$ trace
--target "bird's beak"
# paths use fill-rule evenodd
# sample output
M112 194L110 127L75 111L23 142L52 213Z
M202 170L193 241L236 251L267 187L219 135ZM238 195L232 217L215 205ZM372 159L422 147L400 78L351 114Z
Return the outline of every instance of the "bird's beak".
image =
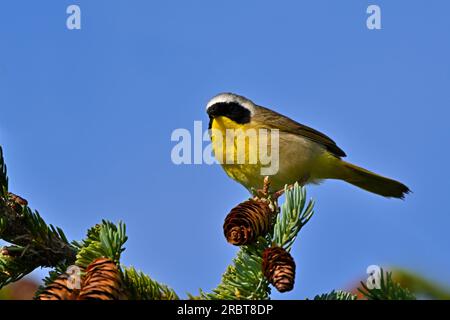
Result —
M209 120L208 129L210 130L212 127L213 117L209 115Z
M217 111L215 106L212 106L207 109L207 113L209 117L209 124L208 129L211 129L212 127L212 123L215 116L216 111Z
M215 107L216 106L212 106L207 109L207 113L210 119L214 117Z

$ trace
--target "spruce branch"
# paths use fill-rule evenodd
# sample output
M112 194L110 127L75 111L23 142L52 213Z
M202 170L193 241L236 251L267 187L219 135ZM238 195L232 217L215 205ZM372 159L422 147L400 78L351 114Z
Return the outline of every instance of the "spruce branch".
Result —
M429 299L446 300L450 300L450 289L435 282L414 272L405 269L399 268L392 269L392 276L395 281L401 284L401 286L407 288L417 296L423 296Z
M127 295L129 300L178 300L179 298L175 291L167 286L156 281L152 279L148 276L141 272L136 270L132 267L122 268L122 278L125 285L124 289Z
M293 243L302 227L307 223L314 213L314 202L310 201L306 206L306 190L297 183L290 188L286 186L285 191L286 195L281 214L277 202L277 197L273 197L267 193L268 187L270 183L267 177L264 181L264 190L261 192L274 207L275 215L278 215L272 228L264 237L260 236L255 244L242 246L231 264L223 275L221 282L211 293L207 293L201 292L200 298L205 299L268 299L271 291L268 281L264 275L262 269L262 258L264 250L274 245L282 247L287 250L291 249Z
M123 246L127 240L126 231L126 226L121 222L116 225L109 221L103 220L101 224L99 224L88 230L86 239L80 243L76 242L72 243L78 248L78 252L76 256L76 265L85 268L94 260L102 257L110 259L119 265L121 253L126 249Z
M210 293L201 293L201 298L211 300L221 299L222 300L261 300L269 298L270 291L269 284L262 272L262 251L269 246L270 242L266 239L261 237L256 244L241 247L237 255L233 260L233 264L229 266L223 275L221 283Z
M313 300L357 300L357 296L351 293L345 291L337 290L338 291L334 290L329 293L322 294L320 295L316 295Z
M26 248L28 253L35 253L40 255L44 263L42 266L53 266L62 260L74 260L75 256L75 250L69 243L63 231L59 228L52 225L47 225L40 215L37 211L33 211L26 205L21 205L17 210L17 203L12 201L12 195L10 192L6 199L0 200L1 233L0 237L7 242Z
M62 230L51 225L47 225L38 212L29 208L26 200L8 191L8 180L6 166L3 155L3 151L0 145L0 239L12 244L2 248L0 256L0 288L7 284L18 280L38 267L54 267L62 263L72 263L75 259L75 248L68 241Z
M2 150L0 146L0 238L6 241L10 244L0 249L0 287L18 280L38 267L53 267L40 290L36 293L38 297L52 299L99 299L168 300L179 299L174 290L154 280L140 271L120 265L120 258L127 240L125 223L120 222L116 224L104 220L99 224L88 230L86 238L80 242L69 243L64 233L60 228L46 224L38 212L30 209L26 200L9 192L7 172ZM248 219L251 223L243 224L256 232L254 237L248 237L249 241L244 243L222 277L221 283L210 293L201 292L199 297L189 296L193 299L269 299L271 291L270 282L281 291L287 291L293 287L295 274L295 263L289 253L300 231L314 214L314 203L311 199L307 204L305 188L296 183L293 187L284 187L285 201L280 209L277 198L284 192L269 194L269 179L265 178L261 198L257 197L251 201L263 200L257 204L239 207L248 213ZM415 299L414 295L392 279L391 273L385 273L382 269L379 288L369 288L363 283L359 291L367 300L398 300ZM356 300L357 296L347 291L333 291L329 293L315 296L313 300ZM79 267L79 279L83 280L80 291L70 289L67 282L69 277L68 267ZM258 225L258 214L270 211L270 215L261 216L270 217ZM267 260L265 266L266 276L263 269L264 252ZM424 286L430 291L430 286Z
M357 289L361 296L359 297L355 294L339 290L315 296L313 300L356 300L360 299L371 300L414 300L417 298L407 289L394 280L391 272L386 272L382 269L381 269L379 281L379 286L370 289L364 282L361 282L361 287Z
M362 288L358 288L358 291L365 297L370 300L416 300L416 298L408 289L404 288L398 283L393 280L391 272L385 272L382 268L380 274L380 279L379 288L376 287L372 288L368 288L366 284L362 281L361 284Z
M274 231L273 242L277 245L289 251L296 239L299 232L302 228L310 219L314 213L314 201L310 200L305 209L306 201L306 189L297 183L296 182L292 188L285 187L285 195L286 199L281 208L281 212L277 217L276 223L274 227Z
M75 248L68 242L66 237L61 229L45 223L37 211L32 211L25 200L11 193L8 193L0 198L0 238L14 245L3 247L3 253L0 258L0 287L17 280L39 267L53 267L63 262L72 263L75 259Z
M3 197L7 194L8 190L8 183L7 168L5 163L4 160L2 147L0 145L0 196Z
M81 242L73 242L78 249L76 265L82 268L86 268L97 259L107 258L119 265L121 253L125 250L124 245L127 240L126 231L126 226L121 221L116 225L111 222L103 220L102 223L95 226L88 230L86 239ZM136 271L134 268L126 268L120 268L124 295L127 299L136 300L171 300L178 299L177 294L167 286L159 283L141 272Z
M7 248L3 248L0 254L0 288L1 288L10 283L15 282L34 270L36 265L29 257L25 256L16 256L18 257L11 256L9 251Z
M125 249L123 246L127 239L126 232L126 226L120 221L117 225L103 219L102 223L96 225L88 230L86 238L80 242L73 242L73 246L78 250L76 262L76 266L85 271L82 275L83 279L80 294L73 297L73 299L120 299L143 300L171 300L178 299L177 294L171 288L152 279L146 275L132 268L120 267L120 258L121 254ZM57 282L64 278L67 266L60 265L56 270L52 270L35 296L39 298L44 294L48 295L49 289L55 288L55 281ZM115 275L113 265L117 265L117 279ZM97 272L90 275L89 270ZM97 280L93 282L94 276ZM54 294L55 297L61 296Z

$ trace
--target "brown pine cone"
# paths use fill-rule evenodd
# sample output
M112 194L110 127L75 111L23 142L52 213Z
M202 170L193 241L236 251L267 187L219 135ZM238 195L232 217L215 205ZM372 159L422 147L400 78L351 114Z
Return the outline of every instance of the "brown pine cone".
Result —
M224 234L228 242L234 245L244 245L252 243L260 236L264 236L270 230L272 219L272 211L267 202L259 200L250 199L241 203L231 210L231 211L226 218L223 226Z
M269 282L280 292L284 292L292 290L294 286L295 276L295 268L296 268L294 260L288 251L280 247L272 247L264 250L263 255L262 270L264 275Z
M111 260L107 258L99 258L94 261L87 267L81 290L78 299L81 300L120 300L122 297L122 283L119 270L116 264Z
M73 279L70 274L64 273L59 276L40 293L36 298L38 300L76 300L78 295L81 289L75 285Z

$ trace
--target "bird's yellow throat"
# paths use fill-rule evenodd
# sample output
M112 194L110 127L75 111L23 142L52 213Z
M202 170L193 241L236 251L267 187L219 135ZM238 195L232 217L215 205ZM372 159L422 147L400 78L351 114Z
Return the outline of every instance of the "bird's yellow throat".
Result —
M226 117L222 116L214 119L213 120L211 128L211 137L213 149L216 157L221 164L238 164L238 156L243 156L238 149L237 133L246 134L246 126L238 123ZM249 153L255 152L255 148L257 148L257 142L246 139L243 146L244 150L245 163L249 163Z
M223 164L227 173L235 178L231 171L246 171L243 173L254 174L259 171L259 175L272 175L278 173L279 163L279 141L278 130L269 130L255 127L248 124L240 124L224 116L220 116L212 120L211 129L211 135L212 145L215 156L219 163Z

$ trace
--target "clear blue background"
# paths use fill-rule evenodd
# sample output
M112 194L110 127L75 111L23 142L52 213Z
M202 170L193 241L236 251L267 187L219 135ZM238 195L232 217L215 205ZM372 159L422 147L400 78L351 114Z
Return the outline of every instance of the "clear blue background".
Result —
M260 1L2 1L0 8L0 143L3 147L8 165L12 191L28 199L47 221L63 228L71 239L81 239L88 228L103 218L127 223L129 238L123 261L174 287L182 295L213 289L238 249L225 242L222 232L223 219L232 207L248 196L246 190L226 176L220 166L196 165L175 166L171 161L171 132L177 128L193 129L193 120L207 121L204 104L215 94L225 91L237 92L330 135L349 155L348 160L406 183L414 192L404 201L384 199L334 180L308 189L309 196L317 200L316 214L302 232L293 250L298 272L295 290L285 295L274 294L275 298L303 298L335 288L347 288L363 277L368 264L407 267L443 283L450 284L450 214L447 201L450 189L449 160L450 76L450 3L446 1ZM374 2L382 8L382 31L369 31L366 27L366 7ZM79 4L82 11L82 30L72 31L66 29L66 9L69 4Z

